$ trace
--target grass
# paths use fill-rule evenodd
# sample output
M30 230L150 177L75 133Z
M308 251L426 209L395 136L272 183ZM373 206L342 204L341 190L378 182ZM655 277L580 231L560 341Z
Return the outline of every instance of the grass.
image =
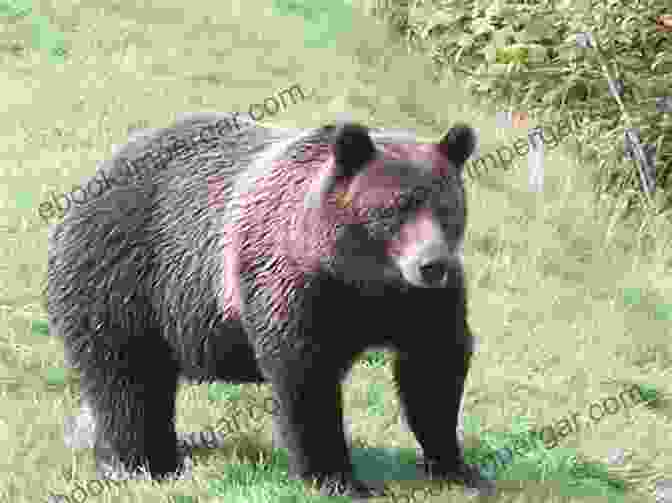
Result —
M13 23L22 22L30 27L32 34L31 38L33 48L45 50L54 60L54 62L62 61L67 52L63 36L58 30L54 29L50 22L48 17L38 13L29 0L4 0L0 2L0 19L4 18L4 22Z
M281 111L271 121L283 125L315 126L342 113L375 126L415 128L422 137L438 137L455 120L465 120L479 129L482 153L509 142L494 126L494 116L478 108L453 81L432 79L423 56L407 54L386 38L386 29L356 12L352 17L352 30L335 31L327 47L306 47L301 16L273 14L272 0L221 4L195 0L188 5L172 0L139 5L133 2L62 0L31 5L64 40L70 51L58 63L32 39L30 16L2 19L0 40L1 82L6 110L0 129L3 148L0 175L0 430L4 451L0 481L0 502L46 502L50 493L67 494L95 479L91 451L71 451L63 443L63 419L78 413L78 377L64 363L62 343L49 335L39 297L46 270L46 230L36 211L50 190L66 192L83 180L133 128L165 126L179 113L201 110L242 110L295 83L311 91L310 99ZM648 501L654 482L672 474L672 434L670 326L669 222L663 217L623 222L621 201L594 201L589 185L595 166L579 164L559 149L546 152L544 194L528 192L525 158L507 172L492 171L484 178L468 183L470 218L465 254L470 288L471 325L480 342L466 390L465 444L471 461L507 445L521 432L541 427L633 384L642 385L651 401L608 416L549 450L543 444L497 471L497 502L556 501ZM239 428L225 449L195 453L193 478L160 485L141 480L88 492L87 502L323 501L314 490L286 479L284 453L272 450L270 416L245 412L270 394L266 386L189 385L179 389L177 429L188 432L212 426L235 406L241 409ZM345 380L346 409L357 471L364 479L383 482L391 492L420 495L431 483L422 478L416 466L417 444L399 419L399 409L386 352L370 352ZM417 501L464 501L462 487L446 487ZM441 387L450 369L437 369L437 381L426 386L441 408ZM619 465L605 460L617 448L625 458Z

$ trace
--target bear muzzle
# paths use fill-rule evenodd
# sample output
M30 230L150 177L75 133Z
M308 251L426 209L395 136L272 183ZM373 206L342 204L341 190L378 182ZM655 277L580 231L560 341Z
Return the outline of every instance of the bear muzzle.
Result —
M424 288L444 288L454 283L462 273L462 258L459 248L453 250L445 243L427 243L418 250L411 256L399 261L398 265L405 280L414 286Z

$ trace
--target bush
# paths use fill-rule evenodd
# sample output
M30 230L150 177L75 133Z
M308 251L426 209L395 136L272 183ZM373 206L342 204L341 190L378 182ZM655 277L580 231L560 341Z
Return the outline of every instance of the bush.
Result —
M671 95L672 69L672 31L666 31L655 24L658 17L672 13L668 0L530 0L526 2L511 0L384 0L385 7L395 12L385 16L393 19L400 32L413 48L429 52L437 67L437 73L461 74L468 89L485 104L526 111L530 118L541 123L563 119L574 113L581 115L590 110L591 119L577 135L575 153L585 160L599 160L599 170L594 182L597 197L609 195L626 196L629 207L637 207L643 199L637 163L633 160L625 161L625 129L629 125L639 130L641 142L656 145L656 201L663 212L672 206L672 146L669 139L672 135L672 113L658 111L655 98ZM577 33L588 32L594 35L612 76L625 84L622 99L628 117L624 117L619 104L610 94L608 80L595 49L577 47Z

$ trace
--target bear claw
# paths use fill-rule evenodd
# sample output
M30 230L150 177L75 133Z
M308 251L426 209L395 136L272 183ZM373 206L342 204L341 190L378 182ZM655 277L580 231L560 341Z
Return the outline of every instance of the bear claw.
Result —
M485 495L492 495L495 488L494 482L483 476L477 466L468 464L460 460L458 467L446 468L424 459L418 464L422 464L427 474L432 478L438 478L458 482L464 484L466 488L473 492L475 490L478 494Z

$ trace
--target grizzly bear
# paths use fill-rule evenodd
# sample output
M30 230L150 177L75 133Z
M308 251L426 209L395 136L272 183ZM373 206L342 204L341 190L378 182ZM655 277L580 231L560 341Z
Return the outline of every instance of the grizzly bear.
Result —
M109 182L107 190L71 210L50 232L46 300L50 326L63 339L69 363L80 371L82 398L94 417L97 466L113 463L132 471L142 467L160 479L183 469L174 423L178 378L239 383L270 383L279 410L272 420L289 458L290 475L321 484L330 495L340 492L363 498L379 494L354 476L344 432L341 382L354 362L370 347L386 347L396 352L394 375L407 423L422 448L426 465L433 475L460 480L475 488L480 479L477 469L464 463L455 432L473 345L468 322L462 250L466 221L466 200L461 170L476 146L476 133L467 125L458 122L437 143L419 142L411 132L368 128L350 121L305 130L278 129L249 122L232 132L216 126L231 119L230 114L198 113L177 120L172 126L136 136L100 167L97 175Z

